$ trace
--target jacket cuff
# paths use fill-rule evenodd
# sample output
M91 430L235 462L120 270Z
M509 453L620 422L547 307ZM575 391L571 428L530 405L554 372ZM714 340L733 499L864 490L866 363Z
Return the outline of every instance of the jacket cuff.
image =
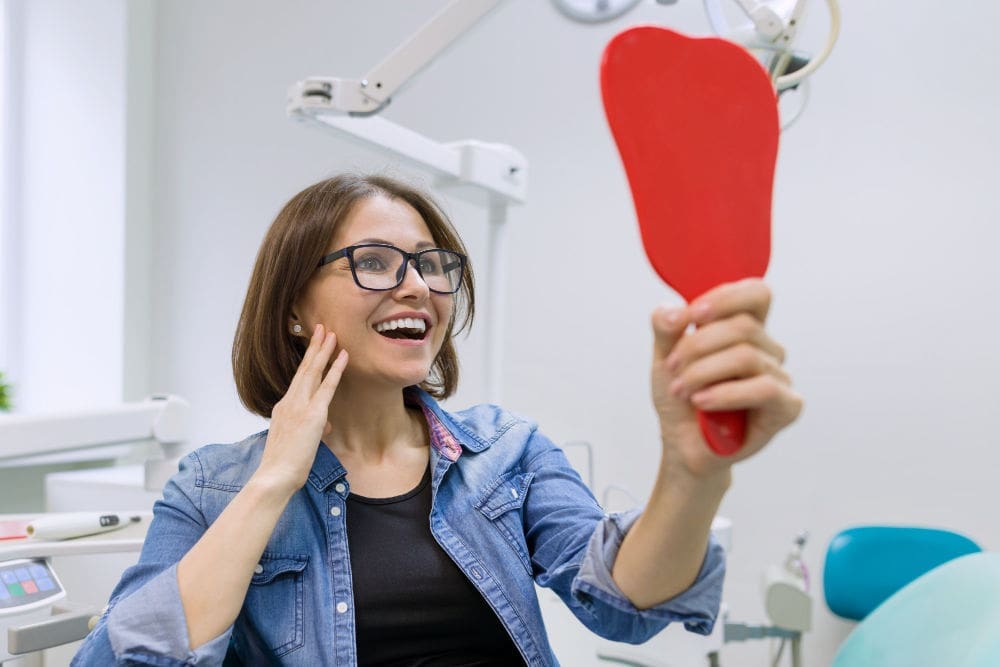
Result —
M185 667L197 665L221 665L228 649L232 626L217 637L193 651L189 649L189 640L185 616L177 582L177 565L175 564L150 580L141 588L115 604L108 613L108 636L117 660L125 664L145 664L166 667Z
M725 555L723 549L712 534L697 579L689 588L676 596L654 607L640 610L631 603L613 580L611 571L625 535L641 514L641 508L609 515L600 523L592 536L578 574L572 585L572 594L589 611L599 617L609 613L622 612L638 616L644 625L661 628L671 622L682 622L689 631L704 635L711 634L720 607L725 568Z

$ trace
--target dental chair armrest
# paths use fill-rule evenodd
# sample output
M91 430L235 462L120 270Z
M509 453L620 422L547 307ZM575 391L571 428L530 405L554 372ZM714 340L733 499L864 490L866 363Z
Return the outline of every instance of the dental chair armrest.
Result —
M85 638L90 631L93 619L100 616L101 610L90 607L71 605L54 605L52 616L42 621L21 626L8 628L8 652L14 655L26 654L66 644Z

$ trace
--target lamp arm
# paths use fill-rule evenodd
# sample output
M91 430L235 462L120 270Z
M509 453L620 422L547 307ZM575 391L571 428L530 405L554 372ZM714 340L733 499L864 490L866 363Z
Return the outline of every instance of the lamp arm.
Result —
M292 106L304 106L355 115L365 116L377 113L388 104L392 96L405 85L407 81L431 62L473 25L503 0L453 0L360 79L329 77L312 77L296 84L291 92Z

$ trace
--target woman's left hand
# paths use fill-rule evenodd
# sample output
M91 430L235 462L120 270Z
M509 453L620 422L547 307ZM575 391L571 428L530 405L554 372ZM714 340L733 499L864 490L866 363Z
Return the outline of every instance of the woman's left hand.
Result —
M652 397L660 421L665 461L673 469L676 465L698 478L725 471L735 462L748 458L762 449L777 432L795 420L802 408L803 400L791 387L790 377L783 367L784 349L763 329L771 303L771 291L760 279L748 279L715 287L686 306L671 309L660 307L653 312L654 354L651 371ZM715 454L703 440L695 411L747 410L746 442L735 455L723 457ZM693 323L697 329L685 331Z

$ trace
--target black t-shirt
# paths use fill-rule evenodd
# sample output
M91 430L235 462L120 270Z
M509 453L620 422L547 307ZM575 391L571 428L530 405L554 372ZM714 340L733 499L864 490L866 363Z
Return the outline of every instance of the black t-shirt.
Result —
M429 467L419 485L408 493L391 498L371 499L351 494L347 498L347 529L353 581L358 665L441 667L494 667L525 664L518 649L495 613L483 597L433 538L429 525L431 502L430 472Z

